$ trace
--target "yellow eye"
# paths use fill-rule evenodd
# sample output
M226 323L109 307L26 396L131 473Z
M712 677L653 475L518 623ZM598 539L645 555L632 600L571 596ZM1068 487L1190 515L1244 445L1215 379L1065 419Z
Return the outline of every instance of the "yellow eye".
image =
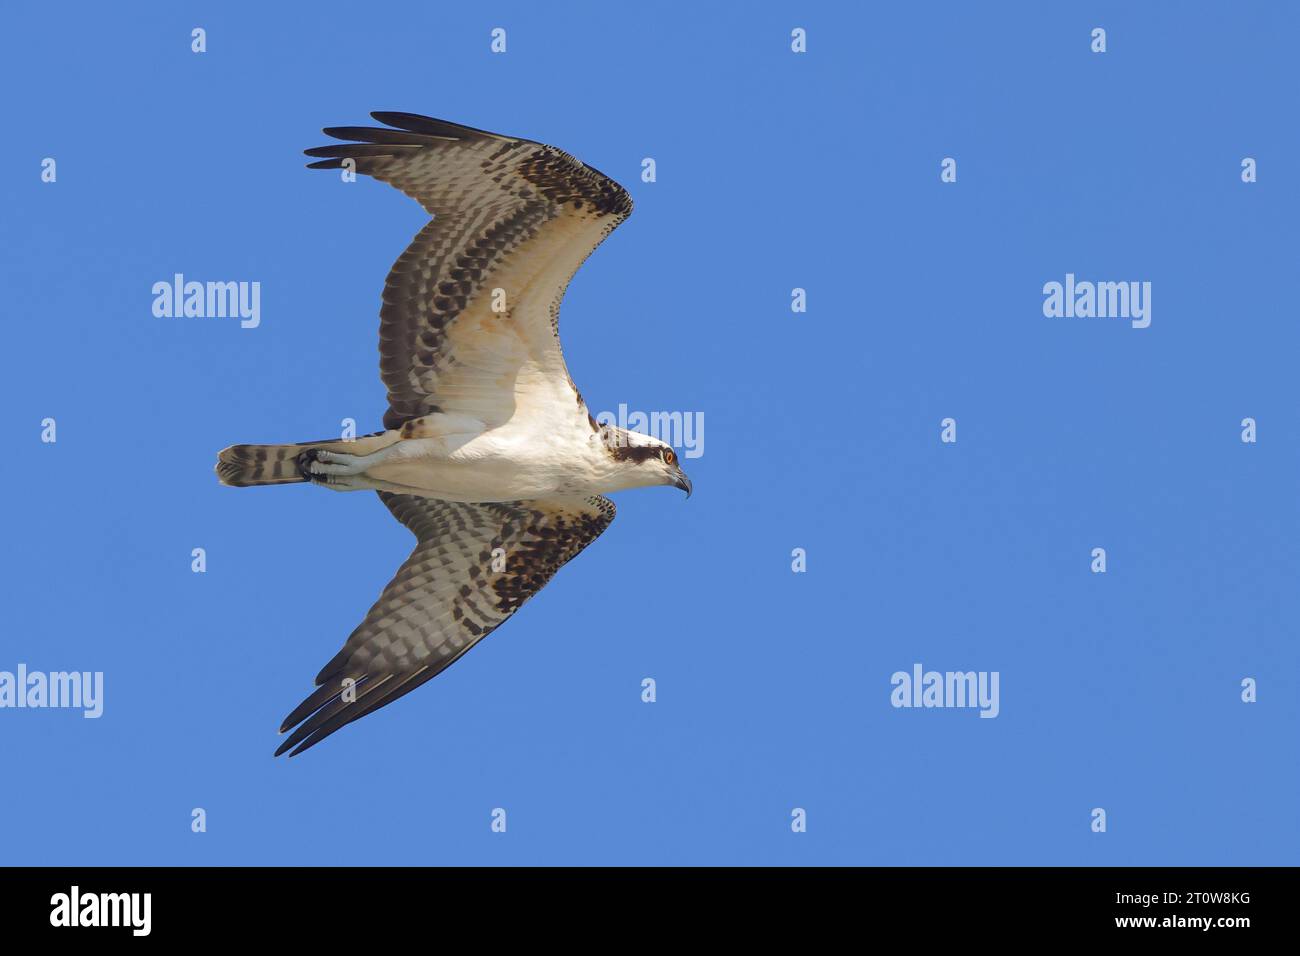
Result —
M675 452L670 449L665 452L664 459L667 464L671 465L675 463L676 459Z

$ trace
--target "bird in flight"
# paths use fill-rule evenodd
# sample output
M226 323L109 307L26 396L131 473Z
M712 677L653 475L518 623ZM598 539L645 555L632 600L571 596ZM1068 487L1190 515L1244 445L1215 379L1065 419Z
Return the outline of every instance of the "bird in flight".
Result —
M307 482L338 491L372 490L416 539L415 548L358 627L316 677L316 688L282 723L281 733L290 732L275 754L297 754L436 676L504 622L612 522L616 509L605 493L657 484L692 489L670 444L593 419L567 371L558 336L559 305L569 281L586 257L632 212L631 196L615 181L557 148L408 113L374 112L385 128L343 127L323 130L343 143L308 149L310 168L344 168L390 184L416 200L432 217L394 264L385 282L380 313L380 373L389 398L382 431L357 438L274 445L235 445L220 451L215 471L223 484L239 487Z

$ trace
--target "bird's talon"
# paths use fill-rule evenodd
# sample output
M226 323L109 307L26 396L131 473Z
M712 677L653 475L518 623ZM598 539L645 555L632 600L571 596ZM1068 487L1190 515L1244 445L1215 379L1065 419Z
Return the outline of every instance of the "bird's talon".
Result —
M317 481L321 477L312 469L312 465L319 459L319 451L316 449L309 449L299 454L297 460L297 464L300 475L305 479L309 481Z

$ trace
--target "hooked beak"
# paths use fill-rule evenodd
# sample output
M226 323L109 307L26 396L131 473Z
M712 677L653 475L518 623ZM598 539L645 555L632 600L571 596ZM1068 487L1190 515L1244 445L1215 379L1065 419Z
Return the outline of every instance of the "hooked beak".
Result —
M692 482L679 467L677 471L673 482L674 486L685 491L688 500L691 495L693 488Z

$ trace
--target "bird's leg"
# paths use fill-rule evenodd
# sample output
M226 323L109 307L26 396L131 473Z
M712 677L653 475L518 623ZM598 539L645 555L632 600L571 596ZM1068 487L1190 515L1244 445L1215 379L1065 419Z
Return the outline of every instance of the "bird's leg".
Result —
M312 480L322 476L343 477L361 475L390 458L445 457L462 444L481 433L484 427L484 422L469 416L436 413L408 421L399 432L390 431L384 437L390 439L389 444L367 454L355 455L323 447L308 449L298 456L298 468L303 477Z
M313 475L309 480L312 484L332 490L342 492L364 490L379 490L370 479L363 475L340 476L322 475Z
M306 468L314 475L347 476L362 474L373 460L379 458L379 453L366 456L358 456L322 449L311 449L303 453L300 459L307 459Z
M297 457L298 470L302 477L309 481L343 490L351 490L368 486L359 482L350 482L343 479L359 478L371 467L387 458L396 446L395 444L366 455L352 455L323 448L308 448Z
M403 484L412 476L411 465L426 459L438 460L447 458L456 450L482 433L486 425L481 420L459 414L434 413L405 423L400 430L391 430L380 436L368 436L367 443L372 450L363 454L351 454L336 449L338 444L308 448L299 454L296 461L299 474L307 481L337 490L385 490L400 493L414 493L418 490ZM372 441L376 438L389 443L376 449Z
M425 490L378 478L365 474L354 475L313 475L308 479L313 484L339 492L356 491L384 491L399 494L410 494L427 497Z

